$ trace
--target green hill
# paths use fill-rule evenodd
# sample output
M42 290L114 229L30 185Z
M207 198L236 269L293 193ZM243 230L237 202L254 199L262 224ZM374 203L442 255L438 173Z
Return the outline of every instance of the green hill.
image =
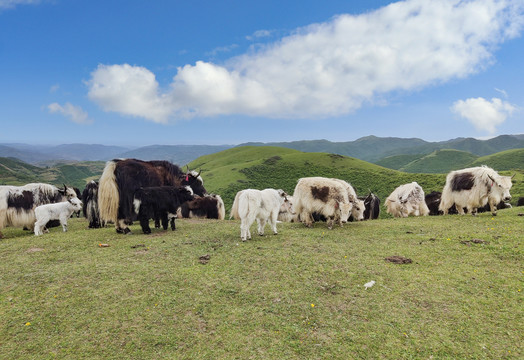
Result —
M450 171L466 167L479 157L468 152L456 150L438 150L414 160L399 168L400 171L411 173L446 173Z
M370 190L383 199L400 184L416 181L428 192L435 190L441 190L445 181L445 175L417 174L409 174L389 169L357 159L338 155L323 153L305 153L287 148L246 146L231 149L202 157L189 164L191 168L201 169L205 187L210 192L218 193L223 197L226 207L230 207L236 193L240 190L248 188L262 189L267 188L281 188L292 195L298 179L302 177L315 176L334 177L344 179L352 184L359 195L366 195Z
M423 157L427 155L424 154L406 154L402 155L395 155L386 157L374 163L377 165L385 167L390 169L399 170L410 163Z
M474 166L486 165L498 171L520 169L524 169L524 149L517 149L513 150L509 150L486 156L481 157L469 165Z
M53 167L39 167L31 165L17 159L0 157L0 184L5 185L21 185L33 182L42 182L60 186L64 184L71 186L78 187L81 191L85 186L86 182L98 178L101 174L106 162L81 162L73 164L60 164Z

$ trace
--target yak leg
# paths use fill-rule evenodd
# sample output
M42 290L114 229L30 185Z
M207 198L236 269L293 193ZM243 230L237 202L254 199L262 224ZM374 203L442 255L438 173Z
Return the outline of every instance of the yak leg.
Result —
M492 215L492 216L496 216L497 214L497 204L494 203L490 201L489 204L490 204L490 208Z
M151 233L151 229L149 226L149 217L145 216L139 216L139 219L142 230L144 234L149 234Z
M246 241L247 239L251 239L250 229L251 225L254 221L253 217L248 215L247 217L241 219L241 239L242 241Z
M265 235L264 234L264 228L266 223L266 219L264 218L257 218L258 228L258 234L261 236Z
M306 226L310 228L311 226L312 228L312 218L309 212L305 211L303 211L300 215L301 220L305 225Z
M64 216L59 219L63 229L63 232L67 232L67 221L68 217L66 216Z
M330 231L333 227L333 225L335 221L334 217L331 216L327 218L327 224L329 230L330 228Z
M276 235L278 234L277 229L277 224L278 212L272 212L269 219L270 225L274 234Z
M167 230L169 221L167 213L163 213L160 217L162 225L162 228L165 230Z
M459 215L464 215L465 213L463 207L458 205L459 204L455 204L455 207Z

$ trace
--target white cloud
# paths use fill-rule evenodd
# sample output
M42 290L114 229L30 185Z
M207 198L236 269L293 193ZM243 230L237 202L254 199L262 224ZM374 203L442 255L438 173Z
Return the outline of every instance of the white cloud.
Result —
M482 131L486 131L491 134L495 134L497 126L505 122L508 117L516 110L515 106L498 98L493 98L489 101L481 97L477 98L470 98L466 100L457 100L450 109L457 114L466 119L475 126L475 128Z
M246 36L246 39L250 41L256 40L257 39L270 37L273 32L274 31L266 30L256 30L252 35Z
M168 101L167 96L159 93L159 85L153 73L145 68L125 64L123 65L114 65L110 66L100 65L92 74L91 80L88 82L89 90L88 96L92 100L96 102L106 111L113 111L128 115L143 117L159 123L165 123L172 112L172 104Z
M447 0L409 0L391 4L375 11L359 15L339 15L329 21L298 29L291 35L255 51L230 59L224 66L201 61L178 68L168 91L161 92L154 74L146 68L128 65L101 65L93 71L89 86L89 97L105 110L141 117L158 122L166 122L171 118L233 114L282 118L319 118L345 114L360 108L365 102L372 103L393 91L418 89L471 75L484 69L494 61L493 52L500 43L519 34L523 28L524 4L508 0L483 0L469 1Z
M18 5L35 4L37 4L41 2L41 0L0 0L0 9L14 8Z
M47 106L50 113L59 113L70 119L73 122L79 124L89 124L93 121L88 117L88 113L84 111L81 107L73 105L69 103L64 104L63 106L57 103L53 103Z

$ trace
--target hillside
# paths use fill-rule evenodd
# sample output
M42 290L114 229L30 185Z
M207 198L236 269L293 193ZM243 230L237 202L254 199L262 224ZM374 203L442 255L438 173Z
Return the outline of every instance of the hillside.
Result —
M389 169L357 159L343 156L324 153L306 153L295 150L275 147L262 147L247 146L230 149L216 154L204 156L190 163L191 168L202 169L202 174L207 191L220 194L229 208L237 191L248 188L281 188L292 195L298 178L312 176L336 177L349 181L355 188L358 195L366 195L370 190L383 199L400 184L416 181L428 192L442 189L445 179L445 175L409 174Z
M60 164L53 167L39 167L28 164L16 159L0 157L0 185L21 185L33 182L44 182L59 186L65 184L76 187L82 190L85 186L86 182L94 179L98 179L102 172L106 162L83 162L72 164Z
M509 150L494 154L478 158L478 159L469 165L474 166L486 165L491 167L499 171L505 170L520 169L524 169L524 149L518 149L514 150Z
M424 154L414 154L410 155L395 155L386 157L374 163L380 166L395 170L399 170L415 160L418 160L427 155Z
M446 173L450 171L467 167L479 157L468 152L456 150L437 150L432 153L419 158L412 161L399 168L400 171L411 173Z

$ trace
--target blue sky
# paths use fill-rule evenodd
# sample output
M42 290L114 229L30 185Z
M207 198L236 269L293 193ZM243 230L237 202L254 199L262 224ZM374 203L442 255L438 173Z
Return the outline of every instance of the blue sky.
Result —
M351 141L366 135L422 138L431 142L460 137L486 138L502 134L524 134L524 1L500 0L411 0L398 2L371 0L345 1L265 1L0 0L0 143L60 144L77 143L130 146L190 144L237 144L250 141L266 142L323 139L334 141Z

